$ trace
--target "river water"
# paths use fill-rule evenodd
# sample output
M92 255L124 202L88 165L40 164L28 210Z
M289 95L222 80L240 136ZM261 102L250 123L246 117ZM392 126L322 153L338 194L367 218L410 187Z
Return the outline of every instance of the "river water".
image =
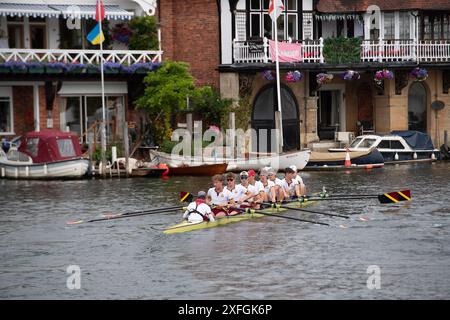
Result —
M377 200L323 201L309 208L313 210L351 215L351 219L346 220L291 211L285 215L318 220L332 225L327 227L278 218L266 217L210 229L165 236L159 229L179 221L182 212L168 213L68 226L65 221L77 219L92 219L109 212L125 212L160 206L177 205L179 190L195 192L210 185L209 178L183 177L165 180L148 178L69 181L22 181L0 180L0 298L51 299L380 299L450 299L450 163L387 166L373 171L331 172L305 172L301 174L310 192L319 191L324 185L331 194L381 193L397 190L412 189L413 202L384 205L378 204ZM67 268L73 264L80 268L80 289L69 290L66 283L68 277Z

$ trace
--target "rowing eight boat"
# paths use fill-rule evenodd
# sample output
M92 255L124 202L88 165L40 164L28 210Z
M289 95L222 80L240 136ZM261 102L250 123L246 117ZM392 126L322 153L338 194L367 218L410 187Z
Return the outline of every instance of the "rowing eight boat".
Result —
M266 216L257 212L260 211L266 213L280 213L290 210L286 208L275 207L271 207L260 210L255 211L251 209L249 213L245 212L238 214L230 216L226 216L222 218L219 218L212 222L208 221L192 222L185 220L177 224L167 227L162 233L169 234L182 233L190 231L211 228L230 223L242 221ZM300 208L308 206L313 204L317 201L308 201L304 202L292 202L282 206L287 206L293 208Z

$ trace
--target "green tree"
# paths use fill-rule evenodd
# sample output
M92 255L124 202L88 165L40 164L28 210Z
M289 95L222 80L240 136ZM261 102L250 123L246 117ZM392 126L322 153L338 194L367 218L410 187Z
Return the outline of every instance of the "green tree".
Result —
M189 67L188 63L167 61L160 68L153 72L148 73L144 80L145 87L143 96L137 99L135 103L137 107L147 110L149 117L151 121L150 125L153 132L154 142L160 144L166 139L170 139L171 129L171 120L173 120L175 115L186 108L186 96L192 96L195 89L194 80L189 71Z
M227 116L230 111L230 107L232 103L232 99L222 99L218 90L213 88L209 86L204 86L196 89L192 98L193 106L193 111L198 114L202 116L202 120L208 125L215 125L222 128L226 127L227 121Z
M138 16L140 17L135 17L129 22L129 26L132 31L132 34L130 38L129 47L130 50L157 50L159 46L158 45L158 37L157 32L158 28L155 16Z

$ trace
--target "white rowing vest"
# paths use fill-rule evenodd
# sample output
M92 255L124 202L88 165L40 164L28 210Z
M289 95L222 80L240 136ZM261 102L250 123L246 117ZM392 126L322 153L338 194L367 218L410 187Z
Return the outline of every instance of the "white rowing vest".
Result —
M232 199L233 199L232 193L228 190L224 188L221 193L217 193L214 187L208 190L207 194L211 199L211 203L215 205L226 205Z

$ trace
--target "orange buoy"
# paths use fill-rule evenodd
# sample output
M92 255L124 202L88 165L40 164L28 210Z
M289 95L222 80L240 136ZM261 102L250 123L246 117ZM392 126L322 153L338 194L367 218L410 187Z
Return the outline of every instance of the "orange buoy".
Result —
M346 152L346 153L344 165L346 167L350 167L351 165L349 150L347 147Z
M162 163L158 165L158 168L162 169L166 169L162 174L163 177L167 176L169 172L169 167L164 163Z

